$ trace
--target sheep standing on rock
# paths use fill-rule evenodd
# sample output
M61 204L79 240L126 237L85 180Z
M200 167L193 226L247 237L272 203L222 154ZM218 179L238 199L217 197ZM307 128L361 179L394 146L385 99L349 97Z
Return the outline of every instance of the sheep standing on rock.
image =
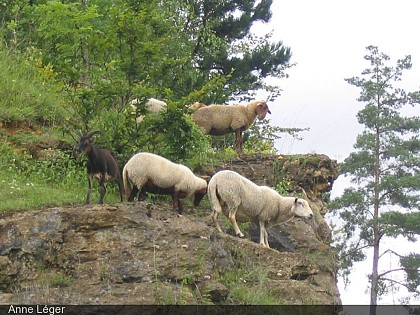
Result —
M274 190L265 186L259 186L235 172L228 170L217 172L211 179L208 186L208 194L212 211L212 219L218 231L222 232L221 228L217 220L218 214L223 211L232 223L235 233L240 237L244 236L237 224L236 217L237 213L240 222L250 221L260 226L260 244L269 249L267 228L289 221L295 216L307 218L312 218L313 213L306 200L293 197L282 197Z
M214 135L223 135L234 132L236 136L236 150L238 154L242 154L242 144L243 146L242 132L250 127L254 122L257 117L260 120L264 119L267 113L271 113L265 101L255 101L245 105L209 105L200 108L192 114L192 118L198 126L202 129L205 134Z
M148 99L145 105L147 112L149 112L155 114L159 112L164 111L167 107L167 103L163 101L153 98L149 98L151 99ZM137 105L141 104L141 101L138 99L133 99L130 103L131 110L132 109L135 113L137 110ZM141 116L136 117L136 122L137 124L141 123L144 119L144 115L139 115Z
M126 196L129 202L133 201L138 192L140 191L138 200L144 200L145 194L147 192L158 194L172 195L173 201L173 209L175 213L178 209L180 214L182 214L183 209L179 199L188 197L194 193L194 206L198 206L201 200L207 192L207 182L203 179L194 175L192 171L187 167L183 165L174 163L158 155L147 153L137 153L125 165L123 171L123 179Z

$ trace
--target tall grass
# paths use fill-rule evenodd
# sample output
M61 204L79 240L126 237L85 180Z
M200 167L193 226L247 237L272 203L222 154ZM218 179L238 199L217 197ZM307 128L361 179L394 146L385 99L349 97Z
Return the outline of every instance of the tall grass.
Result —
M2 74L0 77L0 119L3 123L34 122L40 122L52 125L56 123L60 123L63 119L68 114L63 106L64 102L63 94L60 94L58 86L47 76L44 68L38 68L31 62L27 60L21 55L13 54L4 49L0 45L0 67Z

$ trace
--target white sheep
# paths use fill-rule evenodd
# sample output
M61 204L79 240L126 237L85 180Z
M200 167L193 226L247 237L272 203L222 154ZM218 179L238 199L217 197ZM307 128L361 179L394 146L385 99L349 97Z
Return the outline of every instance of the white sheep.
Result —
M217 220L218 214L222 211L228 217L232 224L236 235L240 237L244 236L237 225L236 214L239 222L250 221L260 226L260 244L269 248L267 229L271 227L291 220L294 216L298 216L306 218L312 218L313 213L306 200L293 197L282 197L274 190L265 186L258 186L246 178L233 171L228 170L224 170L215 174L211 179L208 186L208 195L212 212L212 219L218 231L222 232L221 228Z
M202 129L205 134L216 135L223 135L234 132L236 136L236 150L238 154L242 154L242 132L250 127L254 122L257 117L260 120L264 119L267 113L271 113L265 101L254 101L246 105L218 105L214 104L202 107L192 113L192 118L198 126Z
M167 106L167 103L163 101L153 98L149 98L151 99L148 99L145 105L147 111L155 114L162 111L166 110ZM141 100L137 99L133 99L130 103L130 107L131 107L133 113L136 113L137 109L137 105L142 104ZM137 124L141 123L144 119L144 115L139 115L141 116L136 117L136 122Z
M194 194L194 206L197 206L206 193L207 189L207 182L203 179L194 175L192 171L187 167L183 165L174 163L158 155L142 152L134 155L126 164L123 169L123 180L125 193L129 202L133 201L139 191L138 201L144 200L146 192L157 194L163 194L172 195L173 199L173 209L175 213L178 209L181 215L183 209L179 199L188 197Z

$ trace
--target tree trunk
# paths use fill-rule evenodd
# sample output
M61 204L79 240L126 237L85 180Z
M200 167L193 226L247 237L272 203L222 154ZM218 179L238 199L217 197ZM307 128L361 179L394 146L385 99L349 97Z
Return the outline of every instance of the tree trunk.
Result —
M379 252L379 241L380 243L379 228L378 223L374 223L373 227L374 233L373 259L372 268L371 288L370 299L370 315L376 315L376 309L378 293L378 281L379 279L378 274ZM378 205L375 205L375 213L377 208L376 206Z
M372 268L371 281L370 304L370 315L376 315L376 307L377 303L379 278L378 275L379 253L380 239L380 229L379 224L377 220L379 217L379 213L380 179L381 174L380 157L380 150L381 146L380 139L380 128L377 124L376 128L375 141L375 151L374 178L375 182L374 189L374 202L373 225L372 224L373 232L373 255ZM378 94L377 102L378 116L380 116L381 106L380 97Z

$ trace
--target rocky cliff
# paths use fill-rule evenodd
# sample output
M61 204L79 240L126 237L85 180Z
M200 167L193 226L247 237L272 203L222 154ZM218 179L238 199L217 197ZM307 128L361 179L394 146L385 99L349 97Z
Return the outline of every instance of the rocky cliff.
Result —
M253 155L230 161L224 165L199 167L196 171L208 176L221 169L233 169L257 183L281 188L285 192L307 197L316 217L309 223L298 218L270 230L270 244L274 249L263 248L256 243L258 233L256 228L249 224L242 227L248 230L247 239L242 239L226 234L217 233L211 222L207 199L203 202L199 209L191 210L181 217L172 214L169 200L152 203L80 206L5 213L0 214L0 304L261 304L322 304L337 305L341 304L336 282L336 258L334 250L330 247L331 232L323 217L328 212L324 200L338 174L337 164L324 155L284 156ZM226 220L225 229L230 229Z

